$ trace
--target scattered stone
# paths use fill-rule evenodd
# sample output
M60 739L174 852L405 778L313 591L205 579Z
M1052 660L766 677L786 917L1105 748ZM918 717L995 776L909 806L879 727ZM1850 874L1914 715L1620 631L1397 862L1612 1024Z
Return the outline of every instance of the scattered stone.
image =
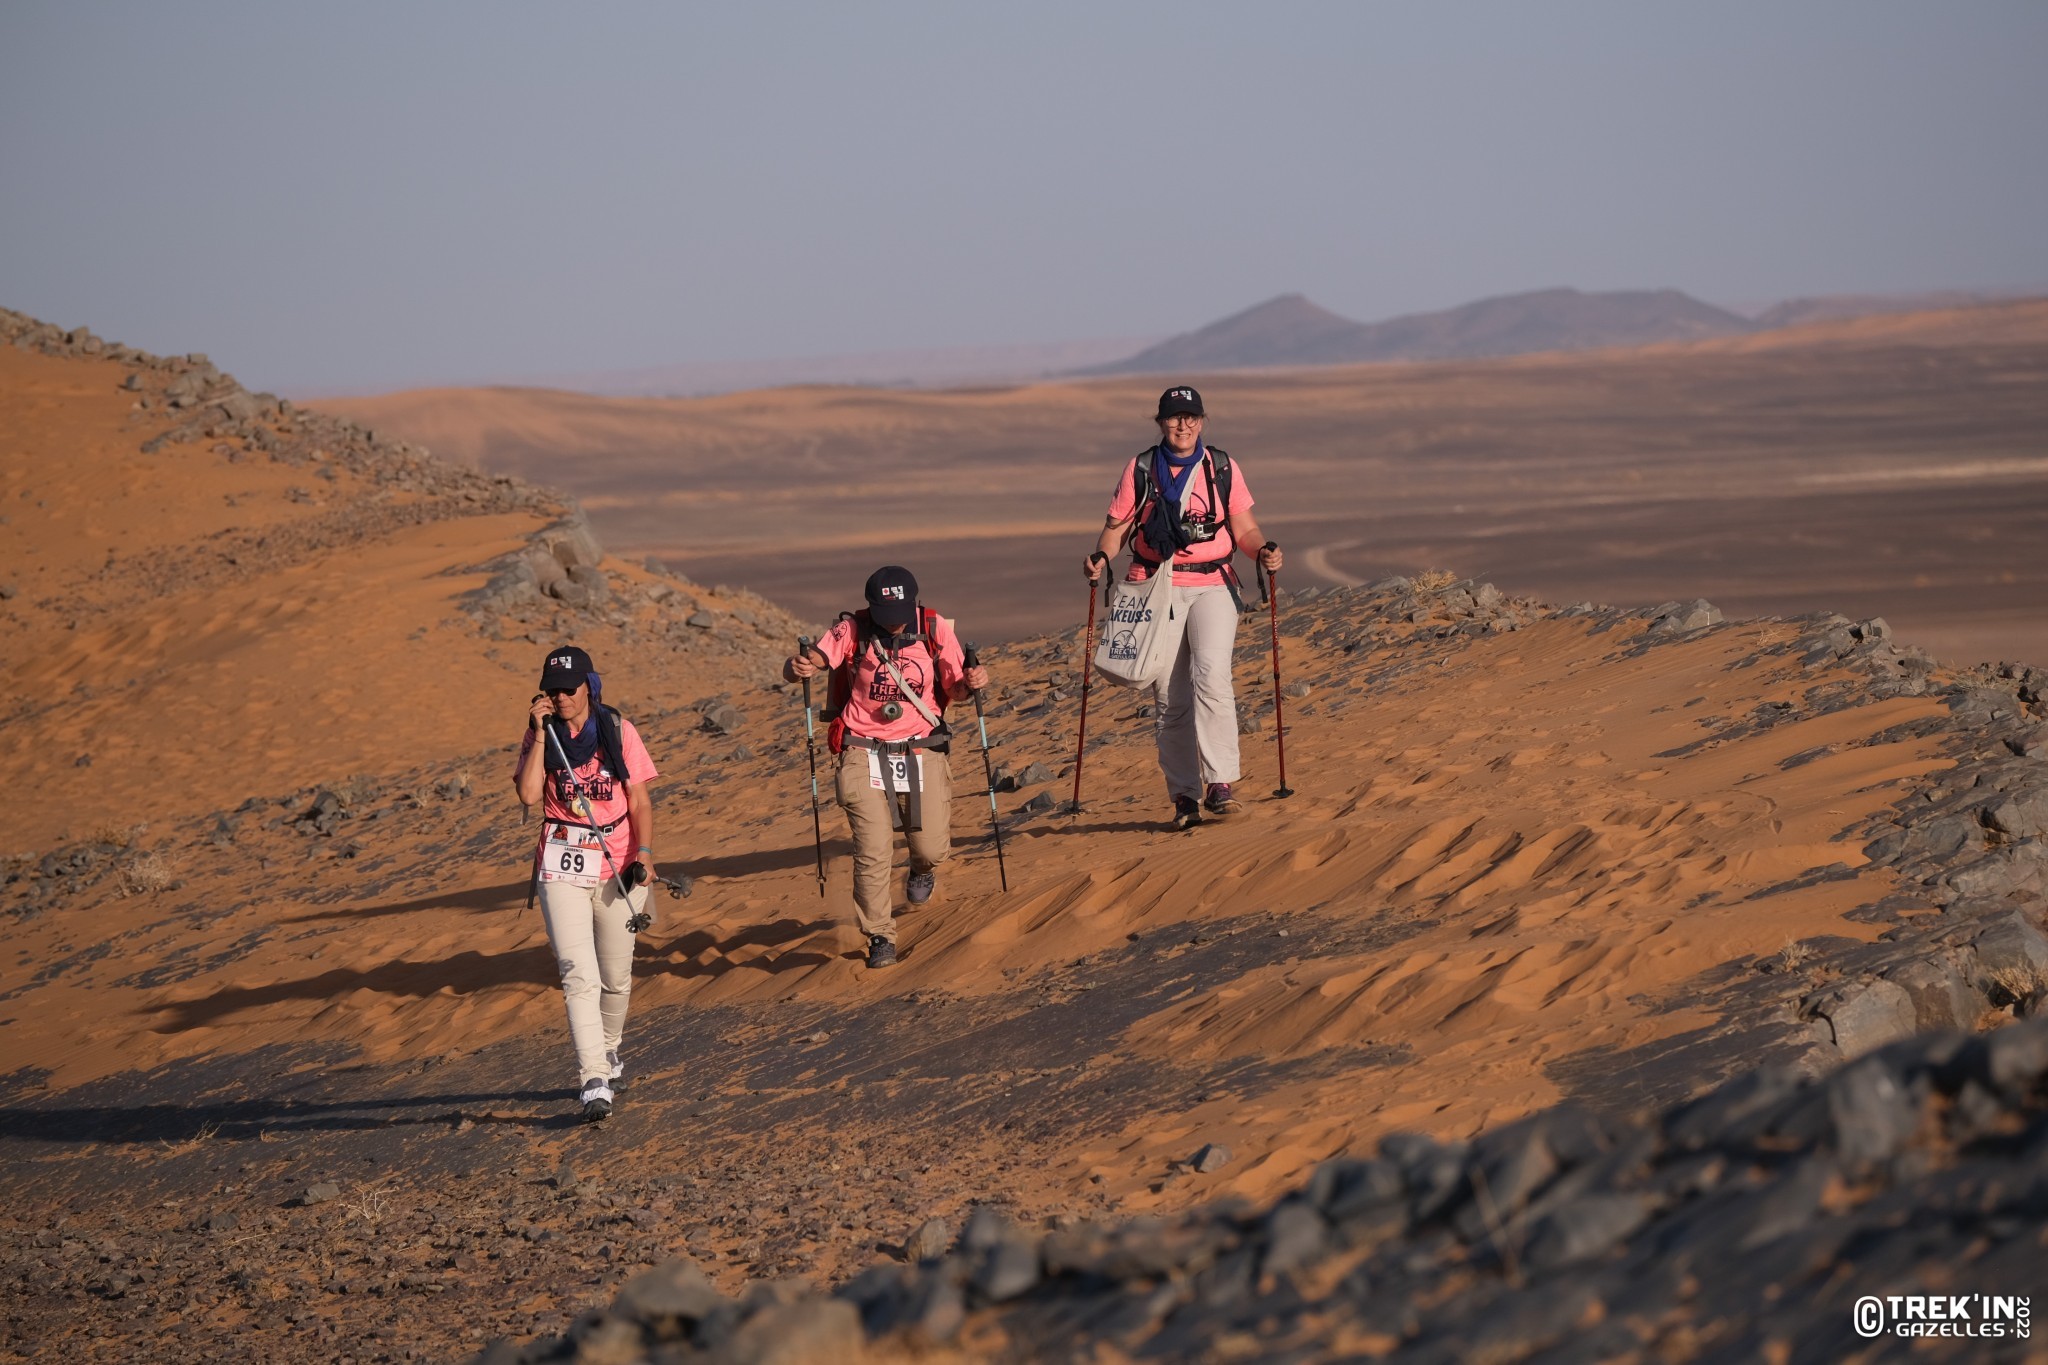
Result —
M634 1277L622 1288L612 1311L652 1330L657 1337L669 1337L681 1323L698 1321L708 1317L725 1302L696 1264L685 1258L672 1258Z
M1025 787L1053 780L1055 775L1051 769L1041 762L1032 762L1016 775L1011 785L1007 790L1018 790Z
M299 1203L303 1206L311 1206L330 1201L339 1197L341 1193L339 1186L331 1182L316 1182L305 1187L299 1197Z
M1810 1013L1828 1022L1834 1044L1847 1059L1859 1057L1889 1043L1911 1036L1917 1029L1917 1015L1914 1000L1902 986L1889 980L1876 980L1843 987L1827 992L1813 1003Z
M1695 599L1687 603L1672 602L1653 609L1651 613L1651 622L1646 633L1652 636L1669 636L1689 633L1722 622L1724 618L1722 612L1704 599Z
M932 1217L921 1223L905 1243L905 1254L907 1259L914 1262L932 1260L944 1255L951 1243L951 1230L944 1218Z
M1233 1154L1230 1148L1214 1143L1207 1143L1190 1160L1190 1168L1197 1174L1210 1174L1221 1169L1232 1160Z

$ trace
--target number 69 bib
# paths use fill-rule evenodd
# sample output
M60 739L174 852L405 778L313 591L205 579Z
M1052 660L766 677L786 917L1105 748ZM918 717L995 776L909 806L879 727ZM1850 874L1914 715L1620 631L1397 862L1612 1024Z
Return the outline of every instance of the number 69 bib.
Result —
M867 753L870 787L880 790L892 789L899 794L909 791L909 764L916 762L920 789L923 785L923 752L879 754L870 748ZM885 787L882 768L885 762L888 766L889 785Z
M556 824L549 827L542 851L541 880L563 882L592 888L602 882L604 858L602 836L589 829Z

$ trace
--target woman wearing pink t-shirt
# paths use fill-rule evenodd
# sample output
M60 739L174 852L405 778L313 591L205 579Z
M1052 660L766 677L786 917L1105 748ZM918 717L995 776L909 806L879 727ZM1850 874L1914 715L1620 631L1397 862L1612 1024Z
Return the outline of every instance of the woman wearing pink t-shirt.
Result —
M558 960L572 1040L582 1081L578 1098L587 1121L608 1117L623 1079L620 1046L631 990L636 918L644 912L655 875L652 810L647 785L658 773L633 724L601 701L601 679L587 652L569 645L549 652L513 774L521 803L542 806L543 820L534 868L547 932Z
M1159 760L1175 810L1172 826L1182 830L1200 822L1204 810L1223 817L1241 809L1230 788L1240 777L1237 721L1230 664L1239 612L1233 557L1238 550L1255 556L1268 573L1278 572L1284 560L1278 544L1265 540L1251 511L1253 500L1240 464L1202 442L1205 415L1201 395L1189 386L1175 386L1162 393L1156 415L1161 442L1133 459L1120 476L1096 547L1083 563L1089 582L1098 582L1109 560L1129 541L1133 557L1126 581L1147 581L1170 557L1173 599L1185 616L1186 629L1174 667L1165 681L1156 685L1155 734ZM1139 499L1141 461L1146 478L1143 505Z
M833 670L845 681L840 710L829 733L839 755L835 791L854 838L854 893L857 922L868 941L867 968L882 969L897 963L897 931L890 887L895 827L904 829L909 855L905 897L912 906L927 902L936 889L936 870L950 855L950 772L947 756L950 733L943 721L943 700L986 687L986 669L968 663L953 623L922 605L916 578L906 568L891 565L877 570L865 583L866 609L842 617L820 640L785 662L784 678L793 682Z

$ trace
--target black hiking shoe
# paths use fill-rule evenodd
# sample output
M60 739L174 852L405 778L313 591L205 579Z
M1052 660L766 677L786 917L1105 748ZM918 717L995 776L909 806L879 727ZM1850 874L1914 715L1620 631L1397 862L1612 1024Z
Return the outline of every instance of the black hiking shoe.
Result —
M935 890L935 870L928 868L921 871L912 871L906 880L906 898L910 905L922 905L930 900Z
M580 1093L581 1116L585 1122L596 1122L610 1117L613 1107L613 1091L608 1078L593 1077L585 1080Z
M1209 813L1221 816L1236 814L1242 809L1240 803L1233 798L1230 783L1213 783L1208 785L1204 806Z
M1175 812L1170 828L1177 831L1186 830L1202 822L1202 813L1200 803L1192 797L1180 796L1174 798Z
M879 935L871 935L869 939L869 950L866 961L867 969L879 969L895 965L898 960L895 944Z

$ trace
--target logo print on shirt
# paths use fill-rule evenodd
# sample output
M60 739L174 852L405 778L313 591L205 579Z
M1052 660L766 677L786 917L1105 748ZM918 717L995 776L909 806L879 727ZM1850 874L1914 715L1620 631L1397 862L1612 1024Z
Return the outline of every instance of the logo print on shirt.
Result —
M616 793L616 778L605 766L601 758L592 758L576 775L576 780L585 795L594 802L610 802ZM559 770L554 774L560 797L565 804L573 800L568 774Z
M903 700L901 691L885 669L877 667L872 676L870 688L870 700L880 703ZM903 676L904 680L918 696L923 697L927 693L925 671L922 665L912 660L899 657L896 661L898 670Z

